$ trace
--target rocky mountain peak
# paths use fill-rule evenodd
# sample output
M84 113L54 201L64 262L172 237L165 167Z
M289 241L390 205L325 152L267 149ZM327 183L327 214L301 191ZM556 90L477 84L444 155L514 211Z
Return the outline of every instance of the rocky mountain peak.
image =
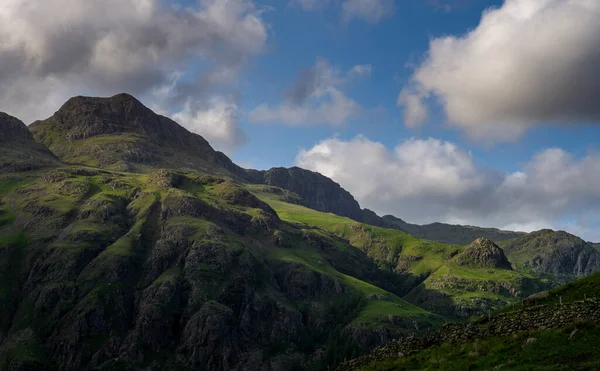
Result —
M157 144L164 145L180 145L186 147L196 146L203 150L213 150L205 139L194 134L168 118L158 115L144 105L134 97L128 94L123 93L107 98L102 98L78 96L70 99L57 111L53 117L54 125L59 126L61 130L65 132L65 138L70 141L84 140L95 136L127 133L139 135ZM31 128L36 128L38 124L36 122Z
M56 157L44 146L36 142L25 124L18 119L5 113L0 112L0 172L21 171L27 171L54 164L56 163Z
M22 143L30 141L33 142L33 138L27 127L23 122L16 118L0 111L0 142Z
M234 171L240 172L224 154L215 151L202 136L192 133L179 124L168 118L155 113L131 95L123 93L107 98L77 96L70 99L50 118L33 123L30 128L36 140L47 146L65 161L124 171L149 171L159 168L189 168Z
M563 231L555 231L548 229L543 229L519 238L506 241L502 243L504 249L508 254L520 257L518 264L537 273L555 275L573 275L580 276L590 274L600 269L600 251L592 244L587 242L576 236Z
M354 220L374 225L382 225L382 219L371 211L366 209L362 209L354 197L337 183L331 179L319 173L296 167L287 168L279 167L264 171L258 171L254 170L248 171L246 177L253 182L279 187L290 191L300 196L305 206L321 211L333 213L337 215L344 216Z
M478 238L470 244L466 249L457 256L456 261L459 265L506 269L513 269L503 250L492 241L485 238Z

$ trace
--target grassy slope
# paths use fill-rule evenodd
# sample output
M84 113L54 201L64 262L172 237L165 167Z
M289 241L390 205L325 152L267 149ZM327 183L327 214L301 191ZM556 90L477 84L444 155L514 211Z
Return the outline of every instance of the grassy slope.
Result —
M127 231L101 251L82 272L77 283L86 287L91 300L96 293L95 286L99 283L104 287L106 278L101 275L108 266L116 264L124 257L144 253L137 248L137 240L148 220L149 210L153 203L165 198L167 193L150 183L150 175L103 171L93 176L70 176L55 183L46 183L39 178L44 172L32 173L18 178L0 179L0 195L8 195L13 206L20 207L34 194L39 197L39 205L55 210L61 215L85 211L85 201L92 200L116 202L125 196L126 190L134 187L144 194L129 206L137 217ZM279 248L269 243L246 240L238 236L228 236L227 245L232 248L238 248L267 259L299 263L311 271L331 276L347 287L354 293L369 297L364 308L353 321L356 326L373 327L385 326L378 319L389 316L416 319L434 324L441 323L434 315L374 285L338 271L330 264L327 256L304 241L292 241L292 248ZM255 217L261 217L261 211L230 205L219 197L214 185L201 185L185 180L178 190L171 191L198 197L211 204L247 213ZM8 204L0 204L0 219L5 226L0 225L0 247L10 249L5 256L20 254L27 244L23 235L13 236L12 225L15 221ZM114 235L109 226L82 220L74 222L70 234L85 232ZM169 224L191 226L198 230L197 235L203 235L212 223L208 220L186 216L169 219ZM76 254L83 249L90 249L89 243L54 243L52 248L68 254ZM10 296L10 289L18 276L18 271L5 271L0 298ZM157 279L159 283L177 275L176 269L170 268ZM129 185L122 190L113 183L104 182L103 177L117 177L118 182ZM72 194L57 191L65 184L74 189L82 188L83 195L76 192ZM26 308L21 308L17 313L18 320L24 322L23 327L27 327ZM36 190L22 197L14 193L16 188L29 188ZM343 243L335 243L334 248L342 251L355 248ZM226 283L220 282L214 287L204 287L209 295ZM40 225L35 234L45 235L44 226ZM293 225L281 227L297 231L299 226ZM210 268L205 267L203 275L211 275ZM64 285L75 284L66 281ZM73 168L65 167L66 172Z
M555 370L559 369L578 370L596 370L600 368L600 349L597 345L600 340L600 329L592 324L588 324L577 331L573 338L569 339L574 327L565 328L560 330L527 332L509 336L489 338L466 344L453 345L447 344L422 351L405 358L374 363L359 369L361 371L437 370L457 371L470 370ZM536 338L535 342L524 347L528 338Z
M452 261L452 257L461 251L464 247L419 239L399 230L383 228L367 225L329 213L323 213L298 205L282 202L277 194L265 191L265 187L260 185L245 185L250 190L276 210L282 219L299 225L316 226L346 239L353 245L364 251L386 268L397 271L400 269L414 277L416 281L425 280L418 288L406 297L411 301L428 290L440 292L451 297L455 304L476 306L483 299L494 302L499 306L507 304L516 299L505 293L495 293L485 288L492 283L505 283L521 290L524 279L534 279L533 276L515 271L500 269L487 269L459 266ZM472 281L478 288L477 292L463 285L445 285L449 278ZM398 267L398 262L402 262L403 267Z
M262 251L268 259L298 263L315 272L328 275L350 288L353 292L368 297L365 307L353 322L354 326L379 327L384 326L380 320L389 316L418 319L436 325L440 323L440 319L428 312L412 304L389 292L374 285L338 271L328 261L327 256L323 256L322 252L307 245L305 241L292 240L289 248L279 248L271 246L262 246ZM298 226L291 214L300 218L308 217L300 223L308 227L328 223L344 228L343 224L338 224L336 219L349 220L332 215L315 212L311 214L312 210L290 204L280 202L279 208L274 208L282 220L293 223L295 230ZM220 203L219 199L211 196L211 191L215 191L215 186L204 186L192 185L184 184L183 188L195 195L202 197L209 202ZM335 248L343 252L353 248L348 244L336 243ZM331 228L328 232L336 232L336 228ZM310 213L302 212L308 209ZM375 296L383 299L376 299ZM328 236L325 232L324 237Z
M408 357L373 363L358 370L363 371L435 370L488 370L496 367L500 370L552 370L559 369L582 370L600 370L600 349L597 345L600 340L600 327L595 323L580 323L558 330L552 330L525 332L503 337L492 337L465 344L452 345L446 344L421 351ZM536 304L554 305L559 303L561 299L565 302L580 300L585 298L600 297L600 271L589 276L549 291L549 295L537 301ZM532 344L523 346L528 338L538 339ZM506 306L501 312L511 311L513 306Z
M600 298L600 272L596 272L586 277L548 291L548 295L535 300L535 305L550 304L559 304L561 301L565 303L581 300L588 298ZM520 302L505 307L499 310L498 313L511 311L515 308L519 309L522 304Z

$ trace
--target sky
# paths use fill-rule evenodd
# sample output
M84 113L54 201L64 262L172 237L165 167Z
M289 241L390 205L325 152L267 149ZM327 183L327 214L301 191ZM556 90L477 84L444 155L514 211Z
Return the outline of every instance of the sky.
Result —
M544 228L563 229L593 241L600 241L600 98L600 1L592 0L58 0L0 0L0 109L28 123L51 116L71 95L109 96L122 92L133 94L156 112L170 117L207 140L243 167L265 169L277 166L299 166L329 176L353 194L360 204L382 215L391 214L413 223L447 222L528 231Z

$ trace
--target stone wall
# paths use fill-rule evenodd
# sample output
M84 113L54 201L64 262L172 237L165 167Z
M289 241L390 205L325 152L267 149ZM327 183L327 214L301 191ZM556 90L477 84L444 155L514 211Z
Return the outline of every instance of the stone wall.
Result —
M534 330L543 330L553 328L562 328L578 322L595 321L600 321L600 299L596 298L559 305L543 305L530 307L520 310L499 314L474 323L453 323L445 325L438 331L427 333L420 336L411 336L396 340L382 347L376 349L369 354L359 358L342 363L335 371L352 371L373 362L393 358L403 357L427 348L445 343L463 343L478 338L493 336L504 336L518 332Z

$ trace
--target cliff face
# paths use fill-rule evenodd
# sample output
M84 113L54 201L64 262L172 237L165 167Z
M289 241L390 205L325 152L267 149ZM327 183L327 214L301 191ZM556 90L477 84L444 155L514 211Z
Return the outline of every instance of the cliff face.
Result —
M553 275L558 276L562 275L581 276L588 275L600 269L600 252L594 245L564 231L540 230L519 238L505 241L501 245L506 252L510 260L523 269L528 269L542 275Z
M296 167L290 168L275 168L265 171L248 170L248 179L255 183L259 183L279 187L295 193L301 197L305 206L319 211L328 212L372 225L381 225L382 221L376 214L368 210L363 210L351 194L331 179L318 173Z

